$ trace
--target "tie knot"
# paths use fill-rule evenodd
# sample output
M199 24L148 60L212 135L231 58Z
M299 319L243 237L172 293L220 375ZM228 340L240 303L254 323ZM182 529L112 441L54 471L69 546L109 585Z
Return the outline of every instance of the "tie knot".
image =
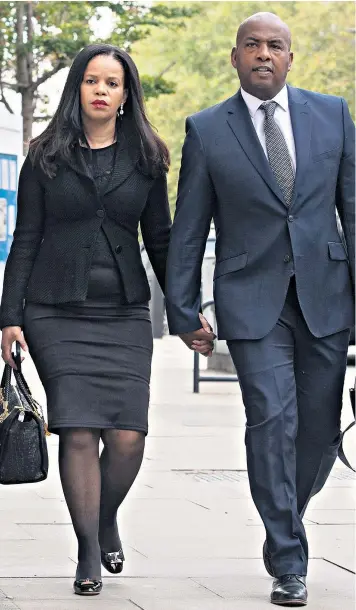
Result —
M265 102L260 105L260 107L265 113L267 119L272 118L273 118L277 105L278 104L274 101L269 101L271 102Z

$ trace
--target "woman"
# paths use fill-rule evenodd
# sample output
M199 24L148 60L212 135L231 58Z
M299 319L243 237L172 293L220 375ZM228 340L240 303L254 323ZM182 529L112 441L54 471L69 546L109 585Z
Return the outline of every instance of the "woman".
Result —
M71 67L57 111L44 133L32 141L20 175L18 197L18 214L14 239L6 267L0 316L3 359L14 367L10 346L17 340L26 351L28 346L46 392L49 430L59 435L59 469L64 493L78 541L78 563L74 586L75 594L96 595L102 590L101 564L112 573L122 572L124 556L117 526L117 511L136 477L142 462L147 424L152 346L152 337L148 305L150 291L140 254L138 227L140 222L143 239L155 273L163 290L171 219L167 196L166 174L169 163L169 151L147 121L137 68L128 54L112 45L90 45L79 53ZM203 354L210 350L211 344L201 342L194 347ZM99 439L105 447L99 458Z

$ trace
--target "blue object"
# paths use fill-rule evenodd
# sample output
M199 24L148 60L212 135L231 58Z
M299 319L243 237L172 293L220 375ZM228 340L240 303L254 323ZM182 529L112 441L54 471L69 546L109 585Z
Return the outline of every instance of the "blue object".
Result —
M13 232L15 227L16 215L17 168L17 156L8 154L0 153L0 262L5 262L7 258L11 245L13 237Z

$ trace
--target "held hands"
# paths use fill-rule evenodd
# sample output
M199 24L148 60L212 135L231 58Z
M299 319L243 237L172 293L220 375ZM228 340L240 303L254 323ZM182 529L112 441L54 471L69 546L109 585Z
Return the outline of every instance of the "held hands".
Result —
M17 368L11 354L12 344L17 341L21 346L24 351L28 351L28 349L21 327L17 326L10 326L4 328L2 332L2 339L1 343L2 355L3 360L10 365L13 369Z
M203 315L200 312L199 318L203 328L187 333L179 335L185 344L191 349L207 357L211 356L214 346L213 342L216 337L210 325Z

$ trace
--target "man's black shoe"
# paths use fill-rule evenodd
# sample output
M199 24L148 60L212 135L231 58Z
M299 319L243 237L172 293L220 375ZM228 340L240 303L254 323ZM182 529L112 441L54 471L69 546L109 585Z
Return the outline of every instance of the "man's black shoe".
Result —
M275 574L271 563L271 559L267 546L267 542L266 539L263 545L263 559L265 568L267 572L270 576L275 577Z
M285 575L274 579L271 596L271 602L276 605L294 607L307 605L307 590L305 577L297 575Z

